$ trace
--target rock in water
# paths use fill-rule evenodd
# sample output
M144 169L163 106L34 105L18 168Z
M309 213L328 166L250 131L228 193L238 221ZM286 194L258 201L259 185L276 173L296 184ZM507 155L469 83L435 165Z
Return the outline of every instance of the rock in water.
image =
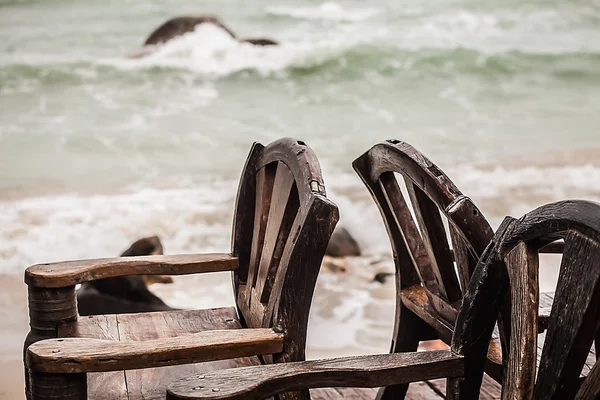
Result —
M197 16L184 16L171 18L153 31L149 36L144 43L144 46L157 45L162 44L174 38L194 31L196 26L203 23L211 23L221 28L229 34L232 38L236 38L235 34L219 20L215 17L210 15L201 15Z
M361 254L360 247L356 241L345 228L338 228L334 230L331 238L326 250L325 254L334 257L360 256Z

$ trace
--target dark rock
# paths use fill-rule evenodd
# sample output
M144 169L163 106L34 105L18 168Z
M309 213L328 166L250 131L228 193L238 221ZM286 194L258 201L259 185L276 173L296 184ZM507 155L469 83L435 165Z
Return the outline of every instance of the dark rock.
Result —
M246 38L244 39L240 39L239 42L245 43L249 43L258 46L274 46L279 45L279 43L271 39L267 38Z
M232 38L237 39L236 35L230 28L225 25L217 18L211 15L199 15L197 16L183 16L171 18L153 31L148 37L144 43L144 47L142 50L130 55L129 58L141 58L151 54L155 51L155 46L163 44L175 38L194 31L197 25L208 23L216 26L222 29L229 34ZM267 38L259 38L249 38L239 39L239 42L252 44L258 46L271 46L278 45L277 41Z
M215 17L210 15L200 15L198 16L184 16L171 18L153 31L148 37L144 43L144 46L157 45L164 43L174 38L185 34L194 31L196 26L205 23L211 23L221 28L229 34L232 38L236 38L235 34L219 20Z
M80 315L115 314L173 310L157 296L148 289L146 280L144 276L128 275L94 280L83 284L77 292L78 310ZM163 248L158 236L141 239L133 243L121 256L136 256L159 255L163 254ZM157 275L158 278L148 275L153 281L166 280L173 280L168 276Z
M390 276L394 276L394 273L384 272L379 272L374 276L373 281L380 282L378 283L384 284Z
M361 253L359 245L346 229L342 228L338 228L334 230L331 238L326 250L325 254L334 257L359 256L361 255Z

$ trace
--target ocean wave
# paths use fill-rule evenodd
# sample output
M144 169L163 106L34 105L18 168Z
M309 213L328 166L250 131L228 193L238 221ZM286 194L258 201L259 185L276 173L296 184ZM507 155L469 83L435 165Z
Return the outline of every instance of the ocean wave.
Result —
M11 199L0 203L3 211L0 215L0 273L21 273L26 266L40 262L110 256L118 254L133 241L143 236L159 234L169 254L199 252L228 251L231 225L237 182L213 180L171 188L145 188L104 195L61 194ZM465 165L446 169L448 174L463 192L475 201L495 227L505 215L518 216L542 204L568 198L581 198L600 201L600 165L587 163L582 165L503 167L490 168ZM389 255L390 250L386 232L377 208L359 179L351 174L339 173L327 178L329 196L340 208L341 219L339 225L347 228L356 239L367 256Z
M382 10L377 8L356 8L350 9L342 7L340 4L333 2L324 2L317 6L307 7L277 6L273 6L267 7L266 12L271 15L294 18L294 19L315 20L322 20L344 22L357 22L366 20L382 13Z
M292 43L270 48L259 48L234 42L208 49L195 45L194 35L174 42L174 47L166 46L147 58L140 60L116 59L58 60L50 61L26 61L0 67L0 93L32 93L40 86L87 84L119 82L132 87L141 84L159 85L171 76L183 76L183 82L166 82L172 87L177 87L179 83L197 85L196 78L206 81L229 79L285 79L326 74L332 81L337 81L360 77L367 73L377 73L383 76L396 76L401 79L404 72L421 74L425 79L440 76L472 76L484 79L534 74L565 82L578 81L598 81L600 77L600 53L532 54L515 51L491 54L463 48L444 49L434 48L423 48L413 51L365 42L348 42L324 41L320 43ZM412 80L415 76L408 74L407 79Z

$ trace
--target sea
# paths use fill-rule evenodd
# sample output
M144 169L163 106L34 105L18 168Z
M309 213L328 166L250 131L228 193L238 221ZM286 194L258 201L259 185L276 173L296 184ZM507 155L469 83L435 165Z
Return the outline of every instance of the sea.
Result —
M390 247L380 215L363 184L351 169L351 162L376 143L390 138L409 142L437 164L477 204L495 228L506 215L518 216L544 203L572 197L600 201L600 0L429 0L316 1L312 0L193 0L0 0L0 275L20 277L30 264L63 260L115 256L141 236L159 235L167 254L229 251L232 215L240 172L253 141L265 144L284 136L303 140L314 149L320 161L329 197L340 207L340 225L356 238L365 257L350 261L347 274L322 273L311 315L308 350L318 357L333 349L387 350L393 321L394 285L371 282L377 268L391 271ZM155 28L173 16L213 14L240 37L267 37L280 41L280 46L258 47L239 43L215 26L202 25L142 58L131 58ZM232 305L229 277L210 275L156 288L171 304L181 307Z

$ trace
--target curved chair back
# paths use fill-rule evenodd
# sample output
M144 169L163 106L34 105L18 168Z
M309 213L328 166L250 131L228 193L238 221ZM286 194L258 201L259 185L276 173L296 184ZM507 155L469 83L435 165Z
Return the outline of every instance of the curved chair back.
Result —
M450 344L454 324L463 294L481 254L493 236L493 231L482 214L469 197L465 196L448 177L434 164L416 149L407 143L395 140L388 141L377 144L353 162L353 167L366 185L380 210L391 242L396 269L397 296L395 325L391 348L391 352L401 352L416 351L419 341L438 337ZM394 398L405 395L407 385L397 388L385 388L385 397ZM409 197L407 202L401 188L404 184ZM496 362L501 362L500 350ZM413 212L408 208L411 202ZM434 337L429 327L434 329Z
M255 142L250 152L239 185L232 237L232 255L239 257L239 267L233 276L239 313L248 327L273 327L277 330L285 333L284 353L273 356L276 362L304 360L305 346L309 311L318 274L328 241L338 220L338 208L326 198L325 188L318 161L312 149L303 142L288 138L283 138L265 146Z
M449 387L460 387L467 390L480 380L482 360L486 344L477 339L489 334L509 295L511 311L500 326L507 340L508 356L504 366L503 399L595 399L600 397L600 363L596 362L600 323L600 204L584 201L563 201L541 206L517 220L507 216L477 268L457 322L452 349L465 353L465 357L479 356L478 362L472 362L464 380L450 380ZM540 329L538 310L540 301L539 284L539 252L542 247L558 239L564 239L564 248L557 285L546 330ZM591 348L596 340L596 349Z

